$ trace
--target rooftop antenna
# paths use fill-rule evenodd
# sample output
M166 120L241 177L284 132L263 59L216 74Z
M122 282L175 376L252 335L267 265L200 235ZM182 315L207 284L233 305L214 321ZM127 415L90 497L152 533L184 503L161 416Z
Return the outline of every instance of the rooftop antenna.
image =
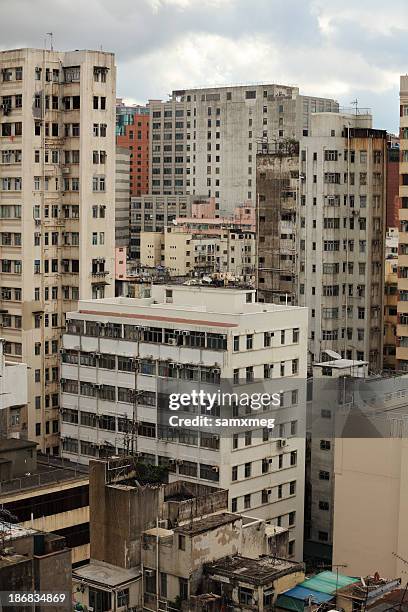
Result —
M357 116L358 112L358 100L356 97L352 102L351 100L351 105L355 107L355 113Z
M50 50L52 51L54 50L53 43L53 32L47 32L46 35L49 36L50 40Z

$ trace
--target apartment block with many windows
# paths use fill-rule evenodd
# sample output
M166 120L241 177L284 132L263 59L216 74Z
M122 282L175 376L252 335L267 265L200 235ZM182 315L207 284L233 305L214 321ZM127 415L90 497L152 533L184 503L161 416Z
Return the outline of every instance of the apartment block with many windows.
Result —
M22 428L29 439L37 441L43 451L59 453L59 354L61 333L65 326L65 312L76 307L79 298L113 296L114 280L115 67L113 54L88 51L63 52L31 49L18 49L0 52L0 296L4 335L9 359L26 362L29 367L29 402L27 423L22 423Z
M117 146L128 149L130 157L130 191L132 196L140 196L149 192L149 110L147 106L133 105L126 105L121 99L117 99L116 104L116 138Z
M291 530L291 554L298 558L302 557L305 429L305 398L303 388L306 375L307 312L305 308L256 303L254 290L220 289L198 287L153 285L151 298L135 299L122 298L80 301L78 310L68 314L62 361L62 434L63 456L85 464L91 458L133 452L144 462L167 466L171 477L215 484L230 491L230 509L234 512L246 512ZM241 393L247 390L262 391L268 384L280 392L277 430L253 426L238 427L236 431L208 430L172 426L162 419L160 408L167 383L177 385L192 384L194 388L217 391L223 381L228 381Z
M154 194L204 194L215 197L217 210L221 216L231 213L234 207L247 201L255 203L256 187L256 159L257 141L284 138L298 139L309 132L311 114L319 111L338 112L338 103L334 100L300 95L298 88L273 84L267 85L219 87L173 91L169 101L149 100L150 116L150 150L149 191Z
M400 202L399 219L398 282L397 329L396 367L400 370L408 371L408 76L400 76L400 161L399 170L400 174L399 189Z
M387 138L385 130L372 129L372 118L370 114L348 114L318 113L311 118L311 135L300 140L300 196L297 219L299 254L298 265L299 292L298 305L309 305L309 351L312 362L321 360L325 349L333 350L345 358L369 361L370 370L382 369L385 235Z

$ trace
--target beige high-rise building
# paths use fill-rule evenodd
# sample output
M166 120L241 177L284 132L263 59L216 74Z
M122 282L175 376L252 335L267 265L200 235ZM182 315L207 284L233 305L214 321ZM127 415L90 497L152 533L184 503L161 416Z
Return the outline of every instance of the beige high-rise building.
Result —
M397 369L405 371L408 371L408 75L400 77L400 164L399 168L400 176L400 183L399 192L400 198L399 221L398 278L397 335L398 340L396 351Z
M319 113L311 117L311 135L302 139L300 145L300 205L297 219L299 252L299 292L298 305L309 305L309 350L312 361L320 361L325 350L333 350L348 359L369 361L370 369L377 371L382 368L384 279L386 168L386 131L372 128L371 114Z
M38 442L42 450L56 454L59 450L59 359L60 337L65 324L65 312L75 307L79 298L111 296L114 291L115 123L115 67L113 54L94 51L61 52L31 48L0 52L0 305L8 360L25 361L29 365L28 416L24 435Z

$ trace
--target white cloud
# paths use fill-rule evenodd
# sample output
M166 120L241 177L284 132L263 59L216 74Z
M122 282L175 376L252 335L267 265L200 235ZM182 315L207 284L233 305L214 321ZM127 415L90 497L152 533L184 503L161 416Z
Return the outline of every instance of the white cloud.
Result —
M392 9L382 0L259 0L256 6L245 0L123 0L119 3L106 0L36 0L36 10L30 13L32 0L14 0L2 6L2 24L6 23L0 44L4 48L24 46L42 46L44 32L53 30L56 48L102 48L116 52L118 68L118 96L143 102L149 98L166 97L172 89L196 86L270 81L298 85L304 93L340 98L346 106L356 95L364 97L366 106L374 99L374 109L394 130L397 123L395 89L398 85L398 74L407 72L406 41L408 30L408 3L404 0L394 0ZM21 14L30 16L22 21Z

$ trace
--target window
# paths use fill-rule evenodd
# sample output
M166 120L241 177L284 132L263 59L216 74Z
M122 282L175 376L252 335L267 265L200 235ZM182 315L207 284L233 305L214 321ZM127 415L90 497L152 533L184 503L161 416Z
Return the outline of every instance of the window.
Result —
M179 596L181 600L185 600L188 599L188 580L184 578L179 578Z
M320 450L330 450L331 448L331 444L330 440L320 440Z
M244 499L244 509L249 509L251 506L251 494L245 494Z
M319 478L320 480L324 480L329 481L330 479L330 474L328 471L320 470L319 473Z
M253 334L247 334L246 339L246 349L249 350L253 349Z
M119 607L123 607L128 606L129 602L129 588L118 591L117 596L117 606ZM165 573L164 576L166 576ZM162 573L161 576L163 575Z
M238 478L238 466L232 466L232 475L231 477L232 481L236 481Z
M233 348L234 352L240 351L239 350L240 336L234 336L233 341Z
M179 534L178 539L178 546L179 550L181 550L185 551L186 549L186 539L185 535L181 534Z
M249 588L241 586L239 586L238 589L239 603L243 604L247 606L252 606L253 604L253 590Z

